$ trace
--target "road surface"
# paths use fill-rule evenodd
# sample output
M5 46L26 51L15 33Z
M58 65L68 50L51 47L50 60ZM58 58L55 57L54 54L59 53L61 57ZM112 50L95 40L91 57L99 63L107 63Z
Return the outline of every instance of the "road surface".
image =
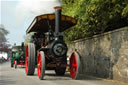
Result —
M103 80L104 79L90 78L86 78L79 80L72 80L67 72L66 75L61 77L59 76L55 76L55 75L54 71L46 71L46 76L45 74L44 80L39 80L37 74L37 69L35 72L34 76L26 76L24 68L20 66L19 65L17 69L15 69L10 67L10 63L8 62L7 62L3 64L0 64L0 85L126 85L126 84L118 82Z

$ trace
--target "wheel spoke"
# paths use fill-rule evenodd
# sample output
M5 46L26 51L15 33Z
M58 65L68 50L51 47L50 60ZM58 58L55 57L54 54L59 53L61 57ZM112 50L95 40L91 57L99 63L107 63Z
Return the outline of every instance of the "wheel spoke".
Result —
M78 66L76 64L72 64L72 67L75 68Z

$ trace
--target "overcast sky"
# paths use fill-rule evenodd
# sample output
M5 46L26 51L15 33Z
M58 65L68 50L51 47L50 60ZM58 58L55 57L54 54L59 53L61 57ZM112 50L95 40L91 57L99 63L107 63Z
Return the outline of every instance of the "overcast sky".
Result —
M13 45L15 42L18 46L19 45L24 41L24 37L26 33L26 30L36 15L37 16L43 14L49 13L53 13L54 11L53 7L60 5L61 5L59 1L57 0L0 0L0 24L3 24L8 31L10 32L7 37L10 44Z

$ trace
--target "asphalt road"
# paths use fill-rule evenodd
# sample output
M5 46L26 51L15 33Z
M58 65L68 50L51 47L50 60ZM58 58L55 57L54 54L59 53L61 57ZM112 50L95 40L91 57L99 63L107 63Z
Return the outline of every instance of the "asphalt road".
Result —
M46 71L46 76L45 74L44 80L39 80L37 75L37 71L35 71L35 75L33 76L26 76L24 68L20 66L19 65L17 69L15 69L10 67L10 63L9 62L5 62L7 63L0 64L0 85L128 85L128 84L125 84L118 82L107 80L100 79L94 78L84 78L80 80L72 80L69 75L69 73L66 73L66 75L61 77L59 76L55 76L55 75L54 71Z

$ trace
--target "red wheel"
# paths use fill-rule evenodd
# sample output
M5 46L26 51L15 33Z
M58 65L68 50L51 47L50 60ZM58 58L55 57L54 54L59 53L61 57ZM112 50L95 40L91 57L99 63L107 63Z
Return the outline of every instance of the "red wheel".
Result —
M26 48L25 61L25 71L27 75L28 72L28 45Z
M38 54L38 58L37 63L38 65L37 70L39 79L42 80L44 79L45 71L45 55L43 51L40 51Z
M72 78L73 79L77 79L78 77L78 75L80 67L80 58L77 52L76 52L72 53L72 54L70 58L70 75Z
M25 73L28 75L33 75L35 70L35 47L33 43L30 43L30 45L29 43L27 47L26 45L26 49L25 60Z

